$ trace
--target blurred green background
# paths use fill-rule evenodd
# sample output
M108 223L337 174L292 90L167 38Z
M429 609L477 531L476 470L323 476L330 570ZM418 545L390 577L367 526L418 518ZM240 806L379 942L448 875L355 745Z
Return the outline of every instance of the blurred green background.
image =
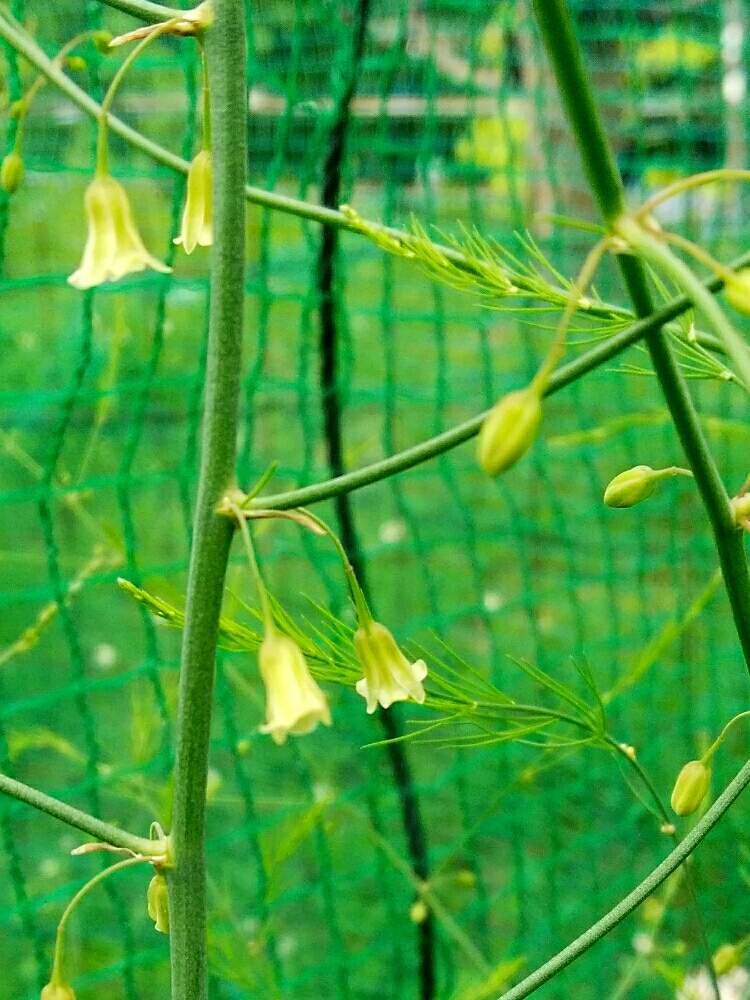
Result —
M115 585L119 574L179 603L183 592L195 478L206 331L207 254L184 257L171 247L180 219L184 182L112 137L113 172L126 184L150 250L174 264L174 274L142 274L82 295L65 284L85 241L82 195L94 162L95 126L51 87L43 89L30 116L24 148L25 184L12 197L0 196L0 757L1 769L113 821L144 833L154 817L167 821L179 635L156 624ZM585 658L605 691L642 657L644 676L610 706L610 730L635 748L665 798L680 766L735 712L746 709L747 679L721 590L688 628L677 628L717 565L698 497L685 479L669 483L644 508L611 512L600 503L605 482L625 466L681 464L679 447L652 377L622 372L623 365L648 366L638 349L549 400L542 437L523 463L496 483L477 473L471 444L351 498L377 614L403 639L436 644L436 634L510 693L529 692L507 654L526 657L568 682L572 657ZM335 726L278 748L258 734L263 698L253 657L227 654L219 659L209 807L212 994L217 999L357 1000L418 997L417 926L411 916L413 885L389 759L382 748L361 748L382 737L354 691L330 690ZM411 215L454 234L471 224L517 251L513 232L527 229L563 274L574 276L593 237L542 217L551 211L596 218L526 2L371 0L343 158L342 197L366 217L404 225ZM657 821L634 796L613 758L590 748L552 756L519 744L463 751L409 744L442 913L435 918L438 998L495 996L509 977L536 966L607 909L668 851ZM344 234L337 260L337 379L348 468L360 466L447 428L526 382L549 340L553 314L502 314L434 284L356 236ZM597 92L633 202L656 186L708 166L747 166L746 2L573 3ZM249 207L243 416L238 472L248 486L275 459L274 491L329 476L322 411L316 262L322 232L313 224ZM318 202L337 98L352 75L354 3L265 0L248 6L250 183ZM65 902L101 863L68 855L81 838L43 815L0 801L0 994L8 1000L31 1000L47 978L56 923ZM168 997L168 949L144 913L147 873L132 870L89 897L70 927L69 964L80 999ZM193 42L162 41L134 69L116 102L116 113L149 136L188 158L197 150L201 68ZM702 901L712 948L749 933L746 804L740 802L699 852ZM290 524L257 532L266 569L275 591L294 612L309 614L310 598L346 615L344 586L332 550ZM725 259L746 248L747 193L717 189L674 201L663 218ZM739 390L716 380L691 383L729 489L738 489L748 470L747 404ZM633 937L649 930L643 913L629 919L539 996L605 998L615 991L634 956ZM701 962L696 933L681 889L667 911L662 950L623 994L634 999L675 996L675 981ZM134 22L89 0L10 4L51 56L76 31L125 30ZM6 148L13 148L8 108L35 76L10 50L3 51ZM80 85L99 98L120 58L81 48ZM717 759L718 788L746 757L747 736L739 727ZM229 577L228 608L242 615L240 600L255 600L239 549ZM607 299L626 301L608 265L597 288ZM466 991L498 968L495 992ZM399 709L401 719L428 717L418 709Z

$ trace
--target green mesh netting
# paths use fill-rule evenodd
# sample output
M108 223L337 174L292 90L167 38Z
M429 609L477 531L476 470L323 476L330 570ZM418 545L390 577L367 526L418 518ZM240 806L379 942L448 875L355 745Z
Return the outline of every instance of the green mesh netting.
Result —
M179 635L159 627L114 586L119 574L178 602L183 592L195 479L206 325L206 257L177 255L171 241L178 227L184 182L113 137L112 163L132 194L149 248L175 266L174 274L137 276L83 295L65 285L83 244L82 194L93 165L95 126L51 87L46 87L26 125L26 184L0 202L1 476L0 767L18 777L134 830L167 815ZM670 635L711 578L717 562L697 498L682 482L654 497L645 513L609 511L600 502L602 487L622 467L679 463L680 451L653 378L621 373L620 364L648 365L636 350L549 401L542 440L515 472L493 484L477 471L470 445L351 496L353 529L378 614L402 636L430 642L434 632L513 691L525 690L507 652L569 677L571 656L586 657L603 690L641 658L643 678L611 705L612 731L633 746L665 796L680 765L744 702L746 681L722 591L671 643ZM369 218L404 224L412 213L449 231L474 224L506 244L527 225L563 274L574 276L591 237L533 218L552 211L595 217L527 5L519 2L371 0L359 59L355 3L267 0L249 5L249 180L254 184L320 202L337 126L345 141L339 195ZM384 734L353 692L332 690L334 727L277 749L257 733L263 698L250 656L221 656L212 742L209 823L212 995L217 998L402 998L419 996L418 938L401 806L386 750L359 748ZM345 468L360 466L440 431L475 413L532 374L550 333L445 290L351 234L342 236L334 271L335 364L321 367L319 227L249 207L247 323L239 475L245 485L278 459L274 490L326 478L330 471L326 400L340 403ZM668 843L608 755L588 749L548 757L529 747L501 745L478 751L408 747L442 911L434 916L437 997L447 999L503 961L531 969L605 911L666 853ZM574 5L608 128L633 198L681 174L720 165L745 165L747 136L741 44L749 8L740 2L579 3ZM63 904L100 862L68 856L80 838L44 816L3 800L0 806L0 994L9 1000L31 1000L48 975L54 929ZM146 875L135 869L88 898L71 929L70 962L81 999L168 996L168 946L145 917ZM149 50L129 78L115 107L129 123L187 158L196 150L200 68L194 45L167 40ZM307 613L309 597L345 614L345 591L333 551L290 524L258 531L263 561L275 590L295 612ZM699 852L702 896L712 947L747 933L746 812L740 804ZM743 247L748 200L740 191L731 199L702 194L676 202L670 224L728 259ZM597 999L609 995L645 921L636 915L538 995ZM125 31L133 22L93 2L14 0L12 7L51 55L75 32L99 26ZM727 482L738 485L746 471L747 433L739 397L716 383L695 383L696 394ZM684 942L686 969L701 961L688 905L679 892L666 918L665 942ZM117 60L91 57L77 81L99 98ZM230 569L228 608L255 598L240 554ZM6 102L17 98L34 74L6 49ZM746 738L738 733L717 761L716 783L722 785L742 761ZM663 978L628 990L633 999L675 996ZM625 303L613 270L604 270L599 292Z

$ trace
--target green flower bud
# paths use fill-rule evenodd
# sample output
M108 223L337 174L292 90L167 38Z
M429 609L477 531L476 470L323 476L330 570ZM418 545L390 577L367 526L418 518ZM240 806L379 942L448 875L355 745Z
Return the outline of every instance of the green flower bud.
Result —
M78 55L71 55L66 58L66 64L67 68L75 72L80 72L85 70L87 66L85 59Z
M711 780L711 769L701 760L693 760L684 765L679 774L675 783L671 798L671 806L674 812L680 816L690 815L698 809L708 791Z
M739 312L745 314L750 314L750 268L746 267L731 275L726 277L725 282L725 292L726 298L730 305Z
M740 964L742 957L742 951L733 944L724 944L717 949L712 958L712 964L716 975L721 976L727 974Z
M157 871L149 884L147 895L148 916L155 922L156 931L167 934L169 933L169 916L167 883L164 875Z
M612 508L626 508L631 507L651 496L655 490L659 477L652 468L646 465L640 465L624 471L614 477L605 489L603 500L606 505Z
M422 899L419 899L414 902L410 908L409 915L412 922L418 925L424 923L427 919L429 915L429 911L427 905Z
M92 33L91 38L92 41L98 51L103 54L110 54L112 50L110 48L110 43L114 37L109 31L100 30Z
M24 175L24 165L21 156L14 150L5 156L0 167L0 184L5 192L10 194L16 191L22 182Z
M58 980L53 980L42 989L40 1000L76 1000L75 993L70 985Z
M514 465L531 446L536 438L542 415L542 403L537 389L533 385L510 393L498 402L485 419L479 432L478 447L478 460L481 467L487 474L495 476Z

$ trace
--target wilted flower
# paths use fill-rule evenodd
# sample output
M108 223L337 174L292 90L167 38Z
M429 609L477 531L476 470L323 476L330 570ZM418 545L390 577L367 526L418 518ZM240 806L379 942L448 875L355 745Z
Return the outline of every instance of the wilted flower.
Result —
M14 150L5 156L0 167L0 184L7 193L14 193L22 182L24 175L24 163L19 153Z
M711 778L711 769L701 760L693 760L685 764L677 777L671 797L671 807L677 815L683 816L691 814L697 810L709 789Z
M68 984L54 978L42 989L40 1000L77 1000L72 987Z
M212 180L211 155L208 150L202 150L191 162L188 174L186 200L182 217L181 234L174 239L175 244L182 245L187 254L192 253L197 245L207 247L212 244L213 229L212 224Z
M354 635L354 646L365 675L356 685L356 690L367 702L367 713L372 715L378 704L387 709L393 702L411 699L421 704L426 699L422 682L427 676L427 667L422 659L410 663L398 646L391 632L383 624L370 620L358 628Z
M266 723L259 729L263 733L269 733L277 744L284 744L289 733L300 735L311 732L320 723L331 726L331 716L325 696L309 672L302 650L292 639L273 630L268 630L259 649L259 667L266 691Z
M98 173L87 188L84 201L88 225L88 235L81 266L67 279L72 286L82 290L90 288L109 280L116 280L129 273L138 272L148 267L166 274L172 269L147 252L135 224L127 195L123 186L108 174Z
M490 475L496 475L514 465L532 445L536 437L542 416L542 403L536 387L532 386L512 392L503 397L488 414L481 427L478 440L478 460L482 469Z
M156 931L167 934L169 933L169 922L168 889L165 876L158 871L150 881L147 893L147 908L149 917L154 921Z

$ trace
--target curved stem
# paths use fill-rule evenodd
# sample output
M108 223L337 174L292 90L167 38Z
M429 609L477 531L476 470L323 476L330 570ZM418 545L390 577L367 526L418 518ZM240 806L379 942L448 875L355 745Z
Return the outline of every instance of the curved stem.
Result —
M8 776L0 773L0 792L37 809L105 843L130 850L145 856L156 856L163 855L165 848L162 842L139 837L90 815Z
M667 857L632 891L606 914L556 955L503 995L499 1000L521 1000L528 996L583 954L614 928L664 882L691 854L719 821L750 782L750 762L749 760L696 825Z
M720 168L698 173L670 184L647 199L635 213L636 217L640 219L652 212L654 208L681 193L710 183L740 181L750 181L750 171L740 169Z
M73 911L87 894L98 884L106 878L119 871L143 863L146 859L142 857L131 857L116 863L108 867L94 876L75 894L66 907L58 924L56 938L52 972L50 982L56 986L65 982L62 968L63 964L66 932L68 923Z
M209 331L200 469L189 571L179 690L173 824L170 837L174 866L168 873L172 962L172 995L175 1000L206 1000L206 934L205 797L218 624L233 526L231 520L215 512L218 503L231 486L234 477L240 379L243 314L245 226L246 102L245 17L243 0L214 0L215 23L206 33L206 49L211 78L211 113L213 132L214 245L212 249Z
M96 167L97 173L106 173L108 169L108 152L107 137L110 109L119 88L128 71L146 48L162 35L166 33L176 22L172 19L157 26L130 51L114 75L102 102L98 119L97 156Z
M736 528L726 491L702 431L694 404L667 340L659 324L654 324L647 333L646 340L652 363L710 521L738 636L747 667L750 673L750 577L741 534ZM575 137L584 168L606 224L615 231L624 227L623 235L630 241L632 228L642 231L632 220L628 223L625 212L622 182L601 122L568 9L565 0L534 0L534 9L544 42ZM654 308L645 267L640 260L623 253L617 259L637 315L644 317L653 314ZM698 289L691 285L691 295L698 295Z

